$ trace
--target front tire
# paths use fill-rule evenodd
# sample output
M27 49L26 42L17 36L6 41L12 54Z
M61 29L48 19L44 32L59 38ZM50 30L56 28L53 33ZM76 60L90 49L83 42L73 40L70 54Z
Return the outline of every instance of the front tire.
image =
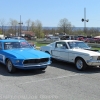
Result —
M9 73L11 73L15 72L16 68L13 66L12 62L8 59L6 62L6 66Z
M77 69L77 70L81 71L86 69L87 65L85 61L81 58L77 58L75 61L75 65Z

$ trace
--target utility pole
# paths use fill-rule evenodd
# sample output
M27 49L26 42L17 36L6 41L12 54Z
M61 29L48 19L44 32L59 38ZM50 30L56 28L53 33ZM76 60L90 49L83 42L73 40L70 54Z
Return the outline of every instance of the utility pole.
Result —
M81 19L82 22L84 22L84 31L86 34L86 22L89 22L89 19L86 19L86 8L84 8L84 18Z
M20 23L17 23L20 25L20 29L19 36L21 36L21 26L23 23L21 21L21 14L20 17Z

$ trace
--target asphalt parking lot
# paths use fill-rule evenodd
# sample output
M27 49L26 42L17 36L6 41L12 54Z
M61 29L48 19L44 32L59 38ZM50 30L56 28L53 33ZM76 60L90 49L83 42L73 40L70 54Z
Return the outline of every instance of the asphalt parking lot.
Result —
M0 64L0 99L3 100L99 100L100 98L100 86L99 88L100 80L100 68L89 68L86 70L81 72L76 70L76 69L73 64L71 64L63 62L55 61L57 62L53 62L45 71L35 70L19 70L15 73L13 74L8 73L4 65Z

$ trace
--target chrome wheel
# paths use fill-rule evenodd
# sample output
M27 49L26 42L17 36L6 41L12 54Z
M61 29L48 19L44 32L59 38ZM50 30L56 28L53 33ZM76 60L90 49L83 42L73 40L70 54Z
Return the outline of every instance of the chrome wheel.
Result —
M87 66L86 62L81 58L77 58L75 61L76 68L79 70L85 70L85 69Z
M76 65L78 69L82 69L83 67L83 62L79 59L78 61L77 59Z

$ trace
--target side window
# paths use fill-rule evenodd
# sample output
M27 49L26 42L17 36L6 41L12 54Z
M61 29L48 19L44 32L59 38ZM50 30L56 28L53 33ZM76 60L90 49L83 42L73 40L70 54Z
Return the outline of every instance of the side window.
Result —
M56 44L56 48L61 48L62 46L61 42L57 42Z
M68 49L67 45L64 41L62 44L64 49Z
M2 43L0 43L0 50L2 50Z
M68 48L65 42L57 42L56 44L56 48L67 49L68 49Z

